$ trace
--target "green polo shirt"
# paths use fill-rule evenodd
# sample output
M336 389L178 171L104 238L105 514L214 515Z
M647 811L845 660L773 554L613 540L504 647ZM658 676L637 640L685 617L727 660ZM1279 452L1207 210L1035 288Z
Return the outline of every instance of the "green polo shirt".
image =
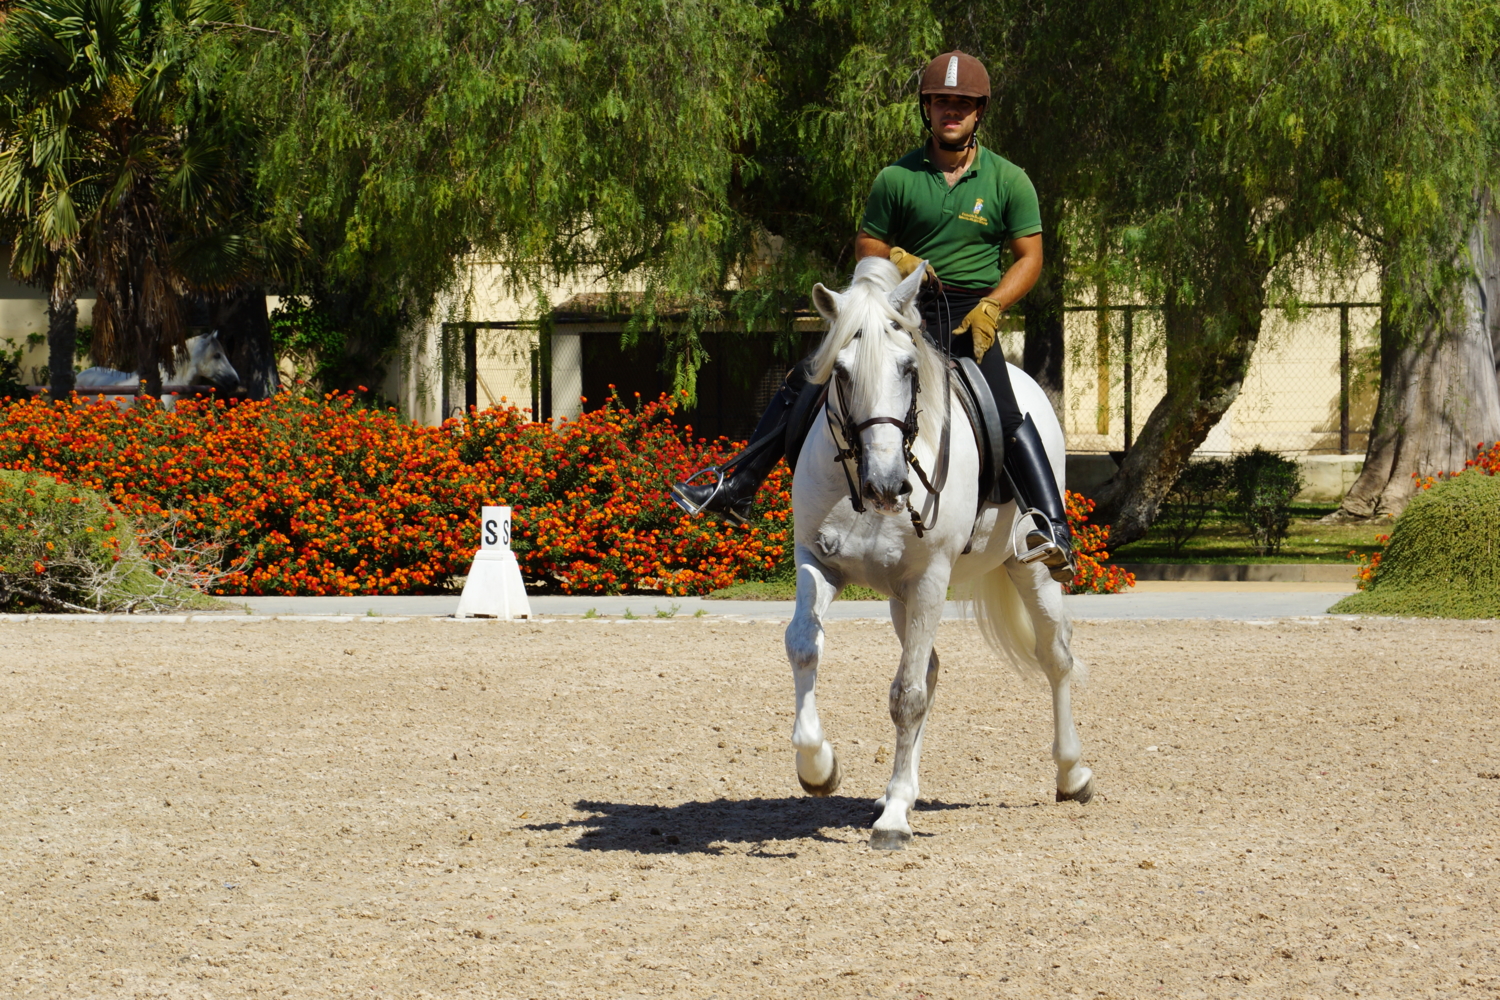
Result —
M1036 191L1024 170L981 145L970 169L950 188L943 173L930 160L926 144L881 171L872 188L860 228L868 234L929 261L943 282L964 289L993 289L1002 278L1001 252L1011 240L1043 231Z

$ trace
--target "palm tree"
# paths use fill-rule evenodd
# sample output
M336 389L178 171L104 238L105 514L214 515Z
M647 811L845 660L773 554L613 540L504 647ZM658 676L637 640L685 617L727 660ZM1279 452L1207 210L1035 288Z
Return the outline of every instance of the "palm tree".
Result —
M0 24L0 210L13 233L12 272L49 288L49 337L54 399L71 390L72 350L68 309L76 317L75 291L88 283L95 289L92 352L95 362L143 373L148 395L160 392L159 364L172 370L188 333L180 300L186 293L222 294L262 272L277 242L266 238L249 203L244 163L229 151L243 145L242 126L219 113L192 61L192 38L233 20L228 5L217 0L43 0L14 4Z

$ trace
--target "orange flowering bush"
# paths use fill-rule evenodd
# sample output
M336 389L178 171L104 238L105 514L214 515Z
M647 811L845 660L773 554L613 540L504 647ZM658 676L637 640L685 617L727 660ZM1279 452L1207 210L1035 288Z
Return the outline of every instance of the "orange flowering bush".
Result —
M172 413L150 403L123 410L107 402L25 400L0 409L0 468L43 473L98 492L139 525L171 525L171 531L139 534L141 553L155 565L182 563L184 553L197 554L213 593L314 595L439 592L466 569L478 542L478 510L488 503L513 507L513 547L529 585L569 593L612 593L647 589L673 595L702 594L739 581L768 578L782 569L792 544L790 478L781 464L760 490L752 524L736 527L709 517L687 517L668 500L667 486L737 450L729 440L704 441L669 419L676 407L669 397L626 407L617 398L569 423L535 423L513 408L478 411L433 428L410 423L393 411L365 408L351 395L333 393L318 398L286 393L258 403L181 399ZM1081 568L1073 591L1112 592L1134 583L1129 573L1103 565L1108 528L1086 524L1093 502L1069 492L1067 502Z
M1372 554L1361 553L1354 550L1348 551L1348 558L1356 563L1356 587L1360 590L1366 590L1373 581L1379 569L1384 553L1383 549ZM1376 536L1374 540L1377 545L1385 546L1390 540L1390 534L1382 534Z
M760 573L780 560L788 533L789 493L778 474L767 485L756 522L740 528L682 515L664 494L668 481L720 458L728 442L699 442L666 419L674 407L666 398L629 411L614 401L560 428L525 421L515 410L488 410L432 428L406 422L394 412L364 408L349 394L315 398L285 394L261 402L181 401L170 414L151 404L122 410L109 403L23 401L0 409L0 467L47 473L104 494L134 520L171 520L180 534L209 543L229 571L214 583L218 594L289 594L424 593L446 589L453 574L464 572L477 545L477 513L484 504L512 504L515 548L528 581L567 592L592 593L644 589L676 594L702 593Z
M1118 566L1108 566L1103 563L1110 557L1106 547L1109 536L1109 526L1087 524L1088 515L1095 509L1095 502L1070 490L1064 493L1069 524L1073 537L1077 571L1068 593L1117 593L1136 584L1135 575Z
M529 422L515 409L490 409L452 426L461 459L490 477L489 489L514 507L514 549L525 570L554 581L566 593L604 593L632 589L659 590L668 594L699 594L771 573L791 546L790 482L780 465L759 492L752 525L734 528L713 518L685 516L668 498L667 486L738 450L730 441L694 442L690 433L667 419L674 407L668 396L641 405L638 395L634 409L621 406L615 399L560 426Z

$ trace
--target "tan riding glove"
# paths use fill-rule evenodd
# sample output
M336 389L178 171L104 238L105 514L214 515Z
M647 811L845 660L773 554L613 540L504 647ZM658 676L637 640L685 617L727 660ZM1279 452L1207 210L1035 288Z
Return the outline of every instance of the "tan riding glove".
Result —
M976 362L980 361L995 342L1002 310L998 302L992 299L982 299L965 317L960 326L953 331L955 336L968 332L973 336L973 351Z
M903 279L909 276L917 267L925 262L921 259L899 247L892 247L889 256L890 261L897 267ZM926 269L927 276L924 280L936 277L936 272L929 264Z

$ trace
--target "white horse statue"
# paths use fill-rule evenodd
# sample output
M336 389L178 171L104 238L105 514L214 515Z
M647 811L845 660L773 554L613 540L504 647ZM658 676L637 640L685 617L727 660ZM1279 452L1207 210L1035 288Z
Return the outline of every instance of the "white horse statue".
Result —
M191 337L186 342L186 363L177 363L175 374L169 374L164 366L160 368L162 383L183 386L207 384L226 389L237 387L241 381L219 339L217 330L207 334ZM75 385L80 390L94 388L124 388L138 386L142 376L105 367L92 367L81 372L76 376Z
M979 505L980 449L949 381L946 360L921 331L914 302L925 268L919 267L904 282L890 261L869 256L858 263L851 285L841 293L816 285L812 299L830 329L812 359L812 380L829 385L828 404L800 449L792 488L797 576L796 610L784 639L794 675L796 714L792 739L799 781L810 795L831 795L842 780L838 760L819 720L816 703L817 672L824 641L823 616L843 586L864 585L889 596L892 621L903 651L888 700L896 734L893 774L876 806L872 849L903 850L913 836L908 814L918 797L918 770L924 727L940 672L934 640L950 585L971 585L978 624L989 645L1020 669L1043 673L1051 684L1055 729L1056 799L1087 803L1095 789L1071 715L1070 681L1083 670L1070 651L1071 625L1063 605L1061 587L1040 562L1021 563L1016 542L1020 512L1015 503ZM1045 395L1032 379L1013 366L1009 371L1021 410L1033 416L1062 493L1063 432ZM870 513L858 513L851 494L856 488Z

